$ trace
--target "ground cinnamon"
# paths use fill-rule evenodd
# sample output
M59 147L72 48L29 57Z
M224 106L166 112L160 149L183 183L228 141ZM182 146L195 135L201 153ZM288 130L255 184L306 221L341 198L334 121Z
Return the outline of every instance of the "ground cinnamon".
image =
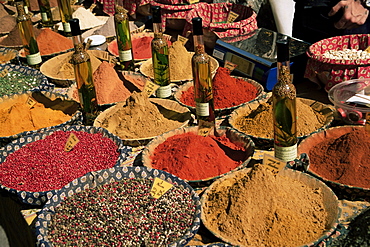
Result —
M38 44L39 50L41 55L49 55L60 52L65 51L74 48L72 40L59 34L60 33L55 32L48 28L44 28L37 37L36 39Z

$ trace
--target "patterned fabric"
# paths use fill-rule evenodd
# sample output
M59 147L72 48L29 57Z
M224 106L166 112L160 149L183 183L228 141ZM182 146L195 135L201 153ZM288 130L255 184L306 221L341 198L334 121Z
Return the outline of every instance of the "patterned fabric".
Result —
M138 7L144 5L149 4L150 0L123 0L123 7L127 10L129 15L133 15L135 14ZM115 13L115 0L95 0L95 3L98 2L102 4L103 6L103 10L106 14L110 15L114 15Z
M370 78L370 59L341 60L325 58L323 56L324 52L330 50L339 50L348 49L365 50L370 44L370 34L357 34L355 35L351 35L337 36L319 41L310 46L309 50L306 52L309 58L307 63L304 77L309 79L314 82L319 84L323 82L327 91L332 87L340 82L352 79ZM327 81L325 82L319 80L317 76L323 73L327 73Z
M209 31L214 32L218 38L228 38L228 42L234 42L238 40L245 39L250 37L252 32L256 30L257 28L256 14L250 7L242 5L224 2L225 3L207 4L201 4L197 5L190 11L186 17L186 23L183 34L185 36L188 31L191 31L192 27L191 20L195 17L200 17L203 19L202 24L204 29L209 29ZM240 15L238 17L234 22L230 23L226 23L227 18L230 12L232 11Z

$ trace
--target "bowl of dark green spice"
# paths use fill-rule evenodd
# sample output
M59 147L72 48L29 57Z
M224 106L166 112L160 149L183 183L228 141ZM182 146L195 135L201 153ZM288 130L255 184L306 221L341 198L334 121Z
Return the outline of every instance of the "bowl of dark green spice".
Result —
M200 226L200 199L197 193L183 180L165 171L139 166L122 166L88 173L65 186L54 194L39 213L35 224L37 241L37 245L42 247L51 246L80 246L88 244L94 246L169 246L173 247L184 246L194 237Z

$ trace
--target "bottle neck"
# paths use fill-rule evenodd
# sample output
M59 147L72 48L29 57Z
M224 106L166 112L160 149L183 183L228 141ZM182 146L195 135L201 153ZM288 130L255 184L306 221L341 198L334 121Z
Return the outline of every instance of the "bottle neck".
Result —
M284 61L282 62L277 62L278 80L279 83L287 84L291 84L292 83L290 69L290 61Z
M77 36L72 36L72 40L75 47L78 46L78 45L83 43L81 35L75 35Z
M26 10L26 9L28 10L27 6L26 6L21 2L16 2L17 16L17 21L23 21L31 18L27 15Z
M195 54L200 54L205 53L205 49L204 44L203 35L194 35L193 38L194 44Z
M153 27L154 37L157 38L162 38L163 36L162 28L161 23L153 23Z

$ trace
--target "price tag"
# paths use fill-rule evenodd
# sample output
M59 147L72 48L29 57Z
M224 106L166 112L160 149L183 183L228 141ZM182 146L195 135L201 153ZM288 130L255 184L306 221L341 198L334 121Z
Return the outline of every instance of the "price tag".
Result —
M174 186L172 184L165 181L161 179L156 177L154 180L150 193L153 198L158 199L170 189Z
M142 90L146 92L148 96L151 96L153 93L154 92L160 87L159 85L149 80L147 80L145 84L144 90Z
M187 38L180 35L178 35L178 39L177 40L183 43L184 46L188 40Z
M213 122L203 121L205 120L199 120L198 125L198 135L203 136L208 136L213 129L215 125L214 124Z
M265 165L267 169L271 170L275 175L279 173L286 165L286 162L283 161L275 157L268 154L264 154L263 161L263 165Z
M30 108L31 108L38 102L30 96L29 96L26 101L26 103L29 107Z
M8 73L8 69L2 69L4 70L0 71L0 77L5 77Z
M191 4L194 4L199 2L199 0L189 0L190 5Z
M237 66L236 64L232 63L229 61L225 61L224 67L228 69L232 72Z
M239 14L236 13L232 11L230 11L227 18L227 23L231 23L235 21L234 20L238 18Z
M70 133L70 134L65 145L64 150L64 151L68 152L72 150L77 144L79 141L79 140L75 134L74 133Z

